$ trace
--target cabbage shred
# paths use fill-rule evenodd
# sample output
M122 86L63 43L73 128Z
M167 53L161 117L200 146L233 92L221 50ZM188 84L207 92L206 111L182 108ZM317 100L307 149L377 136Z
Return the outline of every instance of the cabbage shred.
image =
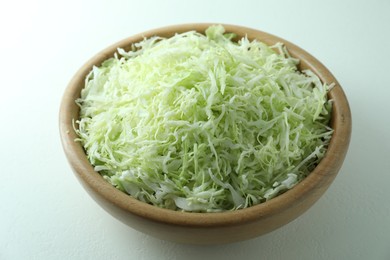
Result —
M298 60L290 56L282 43L270 46L258 41L250 41L245 37L236 42L232 41L235 35L226 33L221 25L208 27L205 35L192 31L175 35L171 38L151 37L133 45L129 52L119 48L117 54L92 70L87 77L80 98L76 101L80 108L80 118L76 122L76 131L91 163L100 174L114 186L137 199L163 208L194 212L214 212L244 208L267 201L291 188L307 176L323 157L332 134L332 129L328 126L331 112L331 101L326 98L331 85L323 84L313 72L297 70Z

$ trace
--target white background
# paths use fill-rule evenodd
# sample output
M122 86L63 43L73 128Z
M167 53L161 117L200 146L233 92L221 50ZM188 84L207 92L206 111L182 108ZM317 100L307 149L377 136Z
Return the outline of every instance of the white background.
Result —
M195 1L59 1L0 1L0 207L0 259L241 259L390 259L390 102L390 1L226 1L199 0ZM103 211L85 192L72 173L64 157L58 132L58 110L62 94L71 77L86 60L105 47L128 36L157 27L187 22L211 22L236 24L262 30L282 37L300 46L316 57L330 69L346 92L353 113L353 134L349 152L340 173L331 187L315 206L295 221L267 235L248 241L226 245L203 247L177 244L156 239L138 232L124 225Z

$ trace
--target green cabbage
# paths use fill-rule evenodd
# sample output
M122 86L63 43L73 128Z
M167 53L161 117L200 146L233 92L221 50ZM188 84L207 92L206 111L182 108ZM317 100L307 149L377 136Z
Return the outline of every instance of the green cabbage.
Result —
M133 45L129 52L119 49L115 57L107 60L99 67L94 67L87 77L80 98L76 101L80 108L80 117L75 126L77 133L91 163L104 178L117 188L144 202L168 209L197 212L213 212L245 208L269 200L291 188L308 175L323 157L332 134L332 129L328 126L332 102L326 98L331 85L322 84L317 76L311 71L297 71L298 60L290 57L285 47L279 43L271 47L259 41L250 41L245 37L236 42L232 41L234 34L225 34L223 26L210 26L205 35L192 31L176 35L170 38L151 37Z

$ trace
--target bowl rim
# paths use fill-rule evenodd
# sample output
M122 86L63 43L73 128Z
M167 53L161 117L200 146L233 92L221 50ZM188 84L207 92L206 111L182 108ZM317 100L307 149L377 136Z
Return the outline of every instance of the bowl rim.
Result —
M83 65L72 78L64 92L61 102L59 114L59 126L62 145L67 159L73 170L86 189L92 190L100 195L108 202L134 215L156 222L182 226L203 227L237 225L271 217L289 209L293 205L301 203L312 193L323 193L320 187L332 182L341 166L348 149L352 125L351 113L347 99L340 85L328 69L314 57L299 47L281 38L262 31L242 26L219 23L190 23L167 26L151 30L128 37L100 51ZM283 42L292 56L301 59L301 69L310 69L319 76L322 82L335 83L334 87L330 90L328 95L333 101L332 117L331 122L334 132L324 158L308 176L290 190L266 202L243 209L211 213L205 213L183 212L160 208L140 201L117 189L105 180L99 173L95 172L88 160L80 143L74 141L77 136L73 128L74 112L78 118L77 106L74 101L78 97L83 86L85 77L92 67L113 56L118 47L124 48L132 43L138 42L144 38L156 35L163 36L194 30L202 33L212 24L221 24L227 32L234 32L240 37L247 35L250 40L257 39L270 45L276 42Z

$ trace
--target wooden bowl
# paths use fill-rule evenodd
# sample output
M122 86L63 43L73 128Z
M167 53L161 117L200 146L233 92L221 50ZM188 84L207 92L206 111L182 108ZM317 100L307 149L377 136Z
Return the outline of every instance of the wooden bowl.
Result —
M290 190L264 203L244 209L219 213L197 213L181 212L159 208L137 200L115 188L101 177L93 168L87 159L85 152L79 142L74 141L77 136L72 126L72 120L79 118L79 108L75 102L84 86L85 77L90 71L93 65L99 65L105 60L112 57L118 47L126 49L133 43L141 41L145 37L158 36L169 37L177 33L195 30L202 33L212 24L187 24L166 27L145 32L125 39L103 50L87 62L75 75L64 92L59 115L59 125L63 148L72 169L83 186L96 202L112 215L124 223L137 230L162 239L185 243L200 244L218 244L244 240L256 237L276 229L288 223L298 217L314 204L325 192L336 176L342 164L348 149L351 132L351 115L349 105L343 90L328 69L312 56L297 46L273 35L253 29L231 25L223 25L227 32L235 32L240 38L247 35L250 40L257 39L270 45L282 41L287 47L292 56L301 60L300 69L309 69L316 73L323 82L337 84L329 93L329 97L334 100L331 123L334 133L325 156L309 176Z

